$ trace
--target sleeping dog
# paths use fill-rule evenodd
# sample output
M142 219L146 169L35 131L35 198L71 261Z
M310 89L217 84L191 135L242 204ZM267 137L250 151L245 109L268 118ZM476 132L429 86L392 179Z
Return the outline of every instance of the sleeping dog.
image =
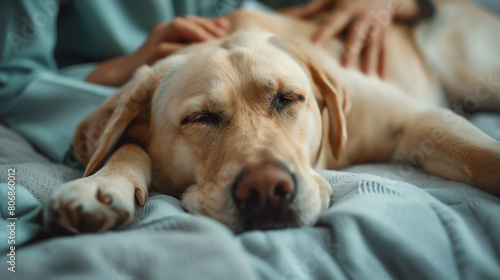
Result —
M314 22L302 22L283 15L237 11L228 16L232 27L231 36L186 47L151 66L141 66L127 84L79 124L74 139L74 149L86 167L84 178L66 183L54 192L44 208L44 225L52 233L102 232L132 224L136 205L145 205L149 190L179 197L185 210L211 217L225 224L235 232L312 225L329 205L330 186L315 170L339 169L355 164L370 162L407 162L435 175L465 183L495 194L500 194L500 143L490 138L451 110L443 108L444 88L454 101L474 97L479 108L500 111L500 94L479 83L476 76L483 71L490 74L481 78L490 81L500 73L497 54L487 42L492 30L500 30L497 20L469 3L446 2L438 7L438 14L434 21L411 27L397 25L389 31L388 76L386 80L363 75L358 71L343 68L338 64L342 43L334 39L324 51L313 47L308 41L317 26ZM455 21L457 16L466 23L463 27ZM480 23L481 28L467 31Z

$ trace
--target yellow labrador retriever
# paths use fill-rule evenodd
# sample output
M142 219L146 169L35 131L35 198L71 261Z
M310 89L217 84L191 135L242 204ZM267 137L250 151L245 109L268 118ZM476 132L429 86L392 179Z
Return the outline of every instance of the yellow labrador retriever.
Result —
M443 97L441 88L450 91L457 100L475 96L479 107L500 111L500 94L478 82L477 72L463 72L481 68L492 75L482 77L490 82L500 74L497 54L488 49L488 38L500 25L496 19L468 3L445 3L439 7L436 20L413 27L397 26L389 31L388 79L384 81L339 66L341 43L335 39L325 51L311 46L308 39L317 27L314 23L300 22L282 15L237 11L230 15L233 31L229 37L190 46L151 66L142 66L130 81L79 125L74 140L74 148L86 167L84 178L67 183L53 193L44 210L44 221L48 230L54 232L101 232L131 224L136 204L145 205L149 190L180 197L184 209L214 218L237 232L250 230L312 225L329 204L330 186L314 171L320 169L340 169L354 164L370 162L407 162L439 176L472 185L491 193L500 194L500 144L448 109L441 108ZM470 40L483 40L485 45L474 44L483 56L467 53ZM455 24L457 15L470 24L465 27ZM471 31L463 28L472 28L481 22L481 30Z

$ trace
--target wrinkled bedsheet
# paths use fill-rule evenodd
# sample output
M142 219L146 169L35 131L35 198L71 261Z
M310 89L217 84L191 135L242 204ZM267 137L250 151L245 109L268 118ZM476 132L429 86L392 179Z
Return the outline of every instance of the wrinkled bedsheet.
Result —
M0 183L6 181L7 168L16 168L16 273L7 270L8 237L7 184L1 183L0 194L0 211L2 218L0 228L0 279L262 279L500 279L500 199L464 184L449 181L423 173L408 166L384 164L359 165L340 171L321 171L332 187L332 204L315 226L295 229L256 231L235 235L217 221L184 212L176 198L158 194L152 196L144 207L137 212L137 223L123 230L105 233L52 238L44 236L37 218L43 201L51 191L63 182L78 177L81 172L49 161L37 152L20 136L0 125ZM500 141L500 115L480 113L472 118L473 123Z

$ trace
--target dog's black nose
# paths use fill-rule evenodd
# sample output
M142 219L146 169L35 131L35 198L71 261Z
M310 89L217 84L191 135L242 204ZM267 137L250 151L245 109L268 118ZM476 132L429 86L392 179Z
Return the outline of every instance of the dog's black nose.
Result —
M271 220L279 219L285 212L289 212L289 206L294 200L297 189L297 185L295 176L284 165L279 163L266 162L249 166L242 171L236 178L233 185L233 198L238 209L247 219L256 220Z

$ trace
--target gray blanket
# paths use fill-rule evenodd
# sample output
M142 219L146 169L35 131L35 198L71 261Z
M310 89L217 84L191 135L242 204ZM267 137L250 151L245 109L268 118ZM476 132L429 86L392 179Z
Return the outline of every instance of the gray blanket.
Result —
M79 172L50 162L31 148L24 140L10 130L0 127L1 182L6 182L5 173L6 168L16 167L18 176L17 213L19 218L16 230L16 273L8 271L6 217L6 184L1 185L0 202L2 218L0 243L2 247L0 279L273 279L498 279L500 275L500 199L463 184L444 180L418 171L402 173L399 166L386 164L360 165L341 171L323 171L322 175L330 182L333 190L332 204L314 227L266 231L254 231L234 236L226 227L211 219L186 213L180 207L177 199L164 195L153 195L137 215L137 223L123 230L101 234L87 234L67 237L43 238L35 215L49 190L64 181L78 176ZM472 120L500 141L500 117L482 114Z

